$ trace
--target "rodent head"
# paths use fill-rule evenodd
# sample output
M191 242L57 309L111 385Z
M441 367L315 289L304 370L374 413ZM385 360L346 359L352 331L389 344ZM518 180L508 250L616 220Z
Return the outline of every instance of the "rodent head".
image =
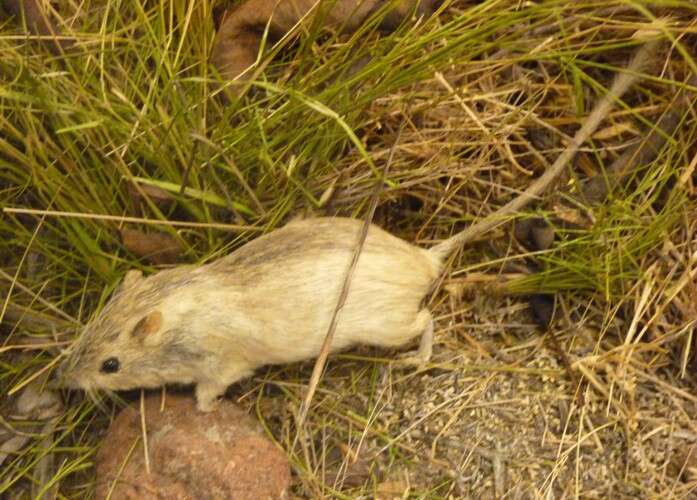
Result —
M180 328L175 328L167 324L166 314L162 309L162 289L160 276L155 275L145 279L139 271L129 271L101 312L90 322L72 347L68 356L59 369L59 383L65 387L85 390L91 394L96 390L123 390L154 387L173 382L190 383L197 363L205 355L200 349L190 346Z

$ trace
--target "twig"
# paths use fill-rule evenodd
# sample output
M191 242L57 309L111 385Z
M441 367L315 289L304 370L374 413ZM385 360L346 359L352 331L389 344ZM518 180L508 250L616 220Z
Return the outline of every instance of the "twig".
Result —
M340 294L332 315L329 327L317 359L315 363L308 387L302 404L299 413L297 426L299 431L303 426L313 397L324 369L338 321L339 314L346 301L355 269L366 239L377 205L381 189L391 163L404 126L404 121L398 131L380 179L376 186L372 197L370 206L351 260L347 269ZM295 443L301 433L297 432Z
M2 209L4 213L38 215L44 215L62 217L123 222L180 227L205 228L225 230L228 231L262 231L264 228L252 226L218 223L199 223L184 221L176 221L149 219L126 216L119 216L104 214L94 214L75 212L70 212L6 207Z

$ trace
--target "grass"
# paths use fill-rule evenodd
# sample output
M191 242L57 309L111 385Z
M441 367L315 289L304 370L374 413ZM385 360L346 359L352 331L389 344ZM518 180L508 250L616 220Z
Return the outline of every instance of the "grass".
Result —
M583 223L558 230L554 247L533 253L514 240L508 225L460 252L443 289L432 301L438 322L436 356L427 370L401 372L388 364L394 353L362 349L331 358L297 447L294 421L312 366L271 367L233 389L233 396L255 414L292 460L294 494L307 497L388 497L392 488L415 497L597 495L686 497L694 493L697 465L685 450L694 431L693 341L695 318L695 163L697 127L693 108L682 107L680 124L650 164L598 207L576 202L580 179L599 173L665 110L695 64L695 3L688 1L452 2L437 19L405 24L392 34L378 34L374 19L352 35L335 35L313 25L295 34L275 56L245 99L225 105L216 95L220 86L206 60L214 32L211 1L121 1L72 3L63 10L62 30L76 36L75 48L56 57L9 19L0 24L0 204L81 216L4 212L0 220L0 288L3 298L0 361L4 434L29 436L1 465L0 493L12 497L51 495L77 498L91 491L93 454L110 415L75 394L48 420L30 416L13 420L11 406L33 376L40 382L51 362L103 302L128 268L157 269L125 248L118 233L123 226L168 235L181 246L180 262L207 262L300 214L362 216L401 123L406 122L375 220L400 237L426 245L494 211L524 189L555 157L638 45L631 34L658 16L673 19L665 34L675 45L604 122L606 135L586 144L566 178L520 218L537 216ZM575 387L554 350L534 330L521 295L538 292L558 293L560 308L554 329L583 386ZM163 189L173 201L160 205L142 194L148 185ZM483 274L500 285L489 289L474 281ZM162 221L157 226L126 222L128 217ZM584 394L585 405L576 406L576 393ZM116 216L109 221L84 214Z

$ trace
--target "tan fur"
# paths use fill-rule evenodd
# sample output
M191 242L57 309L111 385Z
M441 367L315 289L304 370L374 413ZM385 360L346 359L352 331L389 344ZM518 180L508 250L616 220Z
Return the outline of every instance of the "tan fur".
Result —
M211 59L223 78L229 81L237 78L255 62L257 58L263 34L268 24L270 35L274 38L280 38L289 31L301 20L307 24L318 18L325 27L346 32L353 32L373 13L387 4L390 0L325 0L321 2L314 0L247 0L227 12L215 38ZM381 25L382 29L394 29L406 16L415 11L418 15L431 13L440 0L399 0L394 2L394 8L384 18Z
M346 218L318 218L293 222L251 242L229 255L204 266L184 266L160 272L146 278L132 271L98 316L90 322L61 369L66 385L77 388L116 390L158 386L169 383L196 383L200 409L210 409L215 399L232 383L249 375L260 366L316 358L326 334L362 227L363 221ZM442 269L441 256L410 244L372 225L360 255L345 304L340 313L331 351L338 351L360 344L389 347L400 346L428 330L432 319L422 302ZM117 358L121 366L117 373L102 373L101 366L108 358Z

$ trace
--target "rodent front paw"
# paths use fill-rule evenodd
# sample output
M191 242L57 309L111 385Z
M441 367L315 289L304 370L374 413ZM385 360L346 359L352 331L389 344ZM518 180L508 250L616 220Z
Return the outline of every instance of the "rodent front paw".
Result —
M196 385L197 409L202 412L210 412L216 409L219 403L219 399L224 393L226 388L225 384L201 382Z
M202 412L211 412L215 410L219 406L220 402L220 398L216 398L205 400L197 400L197 409Z

